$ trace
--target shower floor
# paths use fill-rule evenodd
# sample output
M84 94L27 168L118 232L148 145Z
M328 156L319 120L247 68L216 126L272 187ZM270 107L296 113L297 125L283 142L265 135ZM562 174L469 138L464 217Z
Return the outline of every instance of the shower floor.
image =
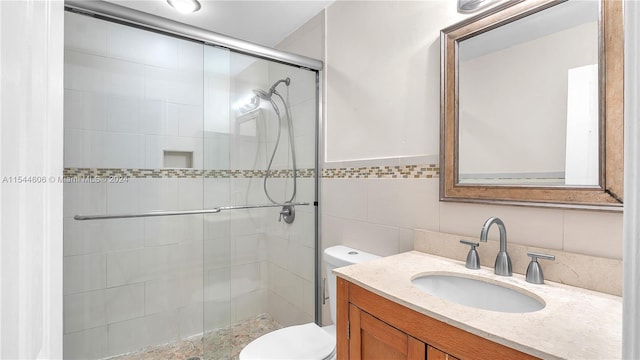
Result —
M199 335L181 341L160 346L155 346L147 348L138 352L114 357L110 360L166 359L185 360L233 360L237 359L242 348L255 339L269 332L282 328L269 314L262 314L253 318L232 325L226 328L219 329L209 332L203 337Z

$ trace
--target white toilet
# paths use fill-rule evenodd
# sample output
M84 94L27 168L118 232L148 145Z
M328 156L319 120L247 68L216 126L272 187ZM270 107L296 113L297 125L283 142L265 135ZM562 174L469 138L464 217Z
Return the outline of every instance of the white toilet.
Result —
M243 348L239 355L240 360L276 359L285 360L303 359L308 360L331 360L335 359L336 336L335 325L332 325L321 327L312 322L307 324L287 327L264 335L253 341ZM336 277L331 271L336 268L379 258L378 256L343 246L333 246L324 250L324 260L326 264L327 280L329 287L329 294L331 318L334 324L336 320Z

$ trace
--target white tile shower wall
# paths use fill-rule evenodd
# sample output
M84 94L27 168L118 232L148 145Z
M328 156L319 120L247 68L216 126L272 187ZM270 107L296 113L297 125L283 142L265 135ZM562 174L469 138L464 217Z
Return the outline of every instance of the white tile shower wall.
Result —
M180 326L179 311L176 309L171 311L158 313L108 325L108 354L121 354L138 350L140 347L140 343L147 344L164 344L181 339L179 332Z
M287 67L277 64L269 64L269 74L270 84L281 79L290 78L291 82L288 87L282 84L278 85L278 91L282 95L289 105L293 122L294 143L296 150L296 163L299 168L313 168L315 164L315 150L316 117L315 74L309 71L292 67ZM282 132L281 142L274 160L274 169L286 169L291 168L292 156L289 150L290 142L286 120L285 111L281 108L282 122L281 126ZM277 119L269 108L269 113L272 119L270 123L272 127L277 123ZM275 138L267 144L270 155L275 143ZM275 97L276 103L281 104L279 98Z
M64 335L63 343L64 353L64 359L82 360L89 359L98 359L107 357L109 353L108 348L108 326L100 326L84 331L76 332Z
M269 313L284 326L315 321L315 282L314 275L315 240L313 230L315 226L315 206L297 206L295 222L290 225L272 220L278 218L280 209L270 209L265 217L268 261L268 305ZM306 70L287 68L270 63L269 70L269 78L270 84L281 78L291 77L290 89L280 91L290 103L295 135L296 161L298 168L315 168L316 105L315 76ZM319 59L324 59L324 10L280 43L276 48ZM296 200L312 202L315 197L315 181L311 178L298 179ZM281 190L275 193L283 198L291 194L293 182L283 180L277 185ZM290 168L292 162L287 153L276 165L282 168ZM287 139L282 146L289 145Z
M278 322L286 326L314 321L314 288L315 280L314 265L315 247L313 231L315 219L313 206L297 206L296 211L296 218L293 224L287 224L277 221L280 209L269 209L265 217L267 223L265 232L268 266L269 312Z
M130 179L124 183L82 183L64 184L64 233L64 357L86 359L107 357L202 333L203 216L195 216L79 222L71 218L76 214L96 214L167 209L196 209L202 207L204 181L200 179ZM192 151L194 166L203 168L203 47L199 45L66 12L65 83L65 167L162 169L163 150ZM228 204L228 200L207 192L207 198L218 206Z
M315 165L313 157L315 140L315 75L311 72L293 67L261 61L257 61L252 63L233 78L232 85L234 100L231 102L241 105L249 102L252 94L251 89L267 89L278 80L289 77L292 81L289 87L283 84L278 85L277 91L287 100L292 113L297 154L302 160L298 159L298 168L309 168ZM254 115L246 116L237 116L231 120L231 127L234 131L234 137L232 141L232 168L259 169L266 169L276 143L278 124L278 119L271 105L265 101L261 101L261 110ZM281 137L273 163L272 169L291 169L291 164L288 133L285 112L278 96L272 97L278 105L281 112L282 122L280 123ZM243 61L243 57L233 56L232 63L237 60Z
M268 312L284 326L314 321L314 233L314 208L297 207L296 222L290 225L278 221L280 209L275 208L232 213L243 218L231 220L231 241L236 263L242 263L245 267L232 266L230 277L240 277L231 284L252 284L259 274L263 282L261 286L248 286L239 293L235 294L232 312L238 320L260 311ZM283 84L278 85L278 91L290 104L293 120L298 168L315 168L315 75L307 70L261 61L245 62L242 56L232 56L232 65L236 61L245 66L232 80L232 93L238 103L247 102L252 89L267 89L279 79L290 77L292 82L288 88ZM230 128L235 130L231 141L232 149L231 168L240 168L265 170L274 149L277 132L278 120L269 102L262 101L260 113L253 117L235 117ZM234 204L268 203L263 187L263 180L259 178L247 179L230 179ZM291 169L292 163L285 112L278 97L273 98L279 104L282 118L280 142L271 169ZM287 201L291 195L293 183L290 179L272 178L267 181L270 196L276 201ZM312 201L315 197L312 179L298 179L297 201ZM244 128L237 125L240 121Z
M202 293L203 262L202 251L203 247L202 216L185 216L160 220L156 218L119 220L100 222L79 222L69 218L65 218L65 256L64 260L65 286L65 336L70 336L68 341L84 338L76 332L93 332L95 327L108 325L109 345L109 355L114 355L123 350L131 351L150 345L147 337L134 338L116 333L128 329L117 324L153 314L181 314L180 321L185 324L172 330L182 338L204 331L201 324L198 332L194 327L196 319L188 316L197 316L193 309L199 304L198 293ZM153 180L146 180L147 188L154 188ZM150 338L169 340L175 338L159 336ZM118 346L116 342L126 339L126 345ZM134 324L146 326L148 322L144 320ZM126 289L135 289L137 295L129 293ZM141 334L150 329L142 328L136 334ZM166 326L177 325L177 322L170 322ZM144 299L137 302L132 299ZM129 304L124 307L117 304ZM69 345L70 350L76 345ZM154 194L149 192L147 198Z
M65 48L65 167L97 167L158 168L162 167L163 150L190 151L194 152L193 164L201 168L203 147L203 49L201 45L94 19L90 19L78 14L66 13Z
M269 312L277 321L286 326L310 322L314 320L314 258L315 254L314 233L314 207L296 207L296 219L292 225L277 221L280 209L269 209L265 217L266 221L267 251L269 255ZM290 89L283 88L281 92L290 103L295 138L294 142L296 150L296 164L299 169L315 167L315 127L316 101L314 89L315 79L310 72L298 69L278 67L270 64L269 75L272 83L281 78L291 77ZM282 124L283 137L280 150L274 164L274 168L290 169L292 165L292 158L287 148L289 141L286 124ZM274 198L288 200L293 191L293 181L289 179L277 179L269 182L270 189ZM297 182L296 197L297 201L313 201L316 194L308 189L312 179L302 178Z
M69 207L65 210L67 251L66 266L83 275L70 284L66 292L69 305L65 339L69 357L94 357L111 355L203 332L201 317L205 320L205 330L222 326L267 311L276 313L283 325L313 321L313 208L299 210L296 226L285 226L277 222L279 209L263 209L175 219L137 219L124 222L117 220L96 224L74 222L70 217L74 214L153 210L170 208L187 209L208 206L267 202L259 179L233 179L131 179L127 184L68 185ZM229 124L229 70L235 66L229 55L215 49L203 49L188 43L69 14L68 29L84 28L94 21L99 24L87 33L94 43L69 30L66 79L68 98L65 157L66 167L108 167L161 168L163 149L194 152L194 165L203 164L206 169L250 169L258 161L258 169L265 169L270 139L276 135L273 125L263 142L250 137L230 136L234 127ZM266 88L275 80L286 75L299 87L290 96L296 122L296 139L304 168L313 167L314 140L315 106L315 81L303 82L310 72L293 68L282 75L263 61L257 61L264 77L259 85L250 84L250 88ZM287 251L297 255L274 268L268 257L270 235L287 243ZM284 198L291 190L291 181L275 179L270 182L275 198ZM273 168L290 168L286 137ZM312 183L302 179L298 197L311 202L315 196ZM135 305L126 311L116 306L110 309L107 293L114 294L116 305L125 299L135 299ZM206 72L204 94L218 103L202 103L203 67ZM90 341L97 347L89 349L76 341ZM268 275L276 273L287 282L276 282ZM163 329L149 329L161 322L166 322ZM274 125L275 119L272 115L264 121ZM203 158L203 150L215 155ZM146 54L131 52L146 48ZM155 41L157 48L147 49ZM123 32L129 35L122 41Z
M230 85L231 52L212 47L206 47L204 50L204 95L206 99L204 106L204 114L206 121L204 125L205 134L228 134L231 132L230 127L230 93L229 95Z
M270 103L264 100L260 101L260 110L254 113L243 115L239 113L238 109L249 103L254 95L253 90L258 89L266 90L270 86L268 77L269 69L266 61L251 59L245 55L233 54L231 60L233 76L230 86L230 92L233 115L229 119L229 127L233 135L231 139L231 168L240 169L257 169L262 170L266 169L268 158L267 152L271 150L274 145L266 143L275 139L277 119L273 113Z

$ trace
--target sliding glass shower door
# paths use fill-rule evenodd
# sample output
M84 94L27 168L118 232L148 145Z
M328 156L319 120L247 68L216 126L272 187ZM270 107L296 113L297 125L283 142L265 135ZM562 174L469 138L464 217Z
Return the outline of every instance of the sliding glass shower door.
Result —
M64 357L70 359L133 358L180 358L235 359L243 346L258 336L283 326L315 321L316 172L317 73L193 41L69 12L65 16L64 336ZM301 203L291 209L273 203ZM183 214L195 210L211 210L211 213ZM157 216L159 211L181 215Z
M204 356L211 359L236 358L244 345L261 335L284 326L313 322L315 318L315 217L316 182L315 178L317 111L317 72L210 47L205 47L205 154L205 200L219 196L226 185L229 206L262 205L277 203L304 203L294 207L290 216L283 216L283 207L262 207L230 211L205 217L205 298L204 315L205 327ZM204 207L219 205L221 199L216 199ZM225 280L229 283L228 287L221 286ZM215 289L229 291L221 294ZM226 152L229 156L218 156Z

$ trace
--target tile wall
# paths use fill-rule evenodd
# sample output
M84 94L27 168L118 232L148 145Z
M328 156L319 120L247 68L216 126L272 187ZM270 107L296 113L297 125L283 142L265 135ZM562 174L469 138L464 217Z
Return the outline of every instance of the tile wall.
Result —
M71 175L80 182L64 184L64 348L65 358L100 358L134 351L149 345L170 342L203 332L203 216L122 219L101 221L77 221L72 218L77 214L108 214L167 209L197 209L203 206L204 184L202 176L142 175L132 171L112 174L111 178L99 175L98 169L162 169L164 150L191 152L196 169L203 170L203 47L199 44L175 39L71 13L65 14L65 166L68 175L75 169L89 169L80 175ZM102 179L94 182L82 181L90 178ZM222 179L222 186L228 186L228 180Z
M622 259L622 213L540 208L439 202L439 176L431 178L388 178L368 177L355 178L331 176L333 170L324 168L321 191L322 217L322 248L333 245L342 244L383 256L413 250L414 228L478 238L483 222L491 216L497 216L505 222L510 243L545 249L545 252L553 254L554 250L612 259ZM408 159L390 159L375 161L342 163L340 167L376 167L378 163L410 161L416 163L429 163L428 157ZM601 269L608 276L620 276L611 269ZM324 324L330 323L326 306L323 313ZM498 239L498 230L492 230L489 238Z
M296 218L293 225L278 221L280 208L265 209L253 212L260 215L263 233L256 240L263 251L256 255L262 260L263 271L267 276L263 302L259 302L260 306L266 305L265 311L270 313L276 321L285 326L314 321L315 315L314 262L315 250L315 208L311 206L296 207ZM292 118L298 177L296 189L296 202L312 202L315 197L315 181L313 177L315 165L316 102L315 83L315 73L306 70L259 60L251 60L239 55L234 55L232 62L235 66L245 65L237 70L231 69L235 73L232 88L233 103L239 103L253 95L252 89L268 90L277 80L290 78L290 86L281 84L276 88L290 106L290 113ZM278 119L270 104L262 100L259 110L249 120L235 112L233 119L244 127L246 134L234 137L232 168L266 170L276 144ZM280 142L273 158L272 171L285 171L291 175L292 160L285 113L279 98L273 97L279 106L282 118ZM236 203L268 203L263 190L263 178L252 178L235 182ZM288 201L291 197L294 185L290 175L285 178L270 179L267 184L270 196L277 202Z

